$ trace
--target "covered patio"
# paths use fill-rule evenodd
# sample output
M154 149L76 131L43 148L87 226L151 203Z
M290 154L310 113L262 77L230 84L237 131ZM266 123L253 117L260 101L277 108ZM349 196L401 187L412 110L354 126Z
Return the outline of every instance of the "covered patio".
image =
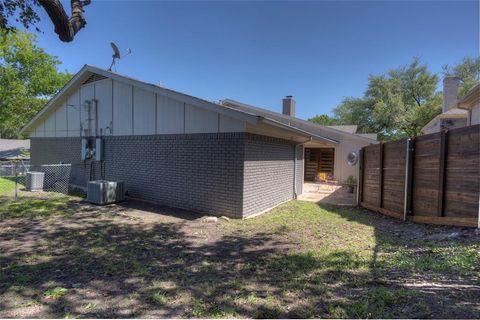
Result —
M353 193L348 193L348 187L338 184L332 184L321 182L305 181L303 188L303 194L298 196L298 200L300 200L318 203L329 204L344 206L355 206L357 202L356 195L356 188Z

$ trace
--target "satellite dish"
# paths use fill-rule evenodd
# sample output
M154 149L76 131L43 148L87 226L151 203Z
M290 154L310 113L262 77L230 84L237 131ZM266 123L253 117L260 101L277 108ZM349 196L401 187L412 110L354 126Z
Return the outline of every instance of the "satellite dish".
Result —
M121 58L119 50L117 46L114 42L111 42L110 44L114 52L115 53L111 56L115 59L119 59Z
M351 152L349 152L347 156L347 164L351 166L353 166L357 164L359 158L357 153L353 151Z
M112 61L112 62L108 70L108 71L112 71L112 67L116 66L115 65L116 59L120 59L121 57L120 52L117 46L114 42L111 42L110 44L113 50Z

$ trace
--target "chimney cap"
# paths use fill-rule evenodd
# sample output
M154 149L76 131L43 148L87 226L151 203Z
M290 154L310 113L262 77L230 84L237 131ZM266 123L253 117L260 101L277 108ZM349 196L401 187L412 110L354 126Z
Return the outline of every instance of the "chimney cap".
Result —
M294 97L291 95L286 95L286 98L290 99Z

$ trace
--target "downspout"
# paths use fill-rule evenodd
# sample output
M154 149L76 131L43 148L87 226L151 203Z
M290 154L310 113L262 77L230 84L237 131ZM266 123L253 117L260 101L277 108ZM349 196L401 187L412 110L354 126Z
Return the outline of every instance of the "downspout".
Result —
M309 137L309 139L305 141L294 145L294 180L293 178L294 184L294 189L293 187L294 195L294 199L297 199L298 196L297 191L297 148L308 142L312 140L312 137Z

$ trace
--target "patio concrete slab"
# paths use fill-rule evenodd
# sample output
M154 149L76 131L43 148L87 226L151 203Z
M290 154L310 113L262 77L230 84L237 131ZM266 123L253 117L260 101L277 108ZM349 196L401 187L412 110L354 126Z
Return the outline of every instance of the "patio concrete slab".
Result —
M304 193L297 198L300 200L312 202L346 206L355 206L357 202L356 199L356 192L352 193L348 193L348 188L344 186L328 184L316 182L309 182L304 184Z

